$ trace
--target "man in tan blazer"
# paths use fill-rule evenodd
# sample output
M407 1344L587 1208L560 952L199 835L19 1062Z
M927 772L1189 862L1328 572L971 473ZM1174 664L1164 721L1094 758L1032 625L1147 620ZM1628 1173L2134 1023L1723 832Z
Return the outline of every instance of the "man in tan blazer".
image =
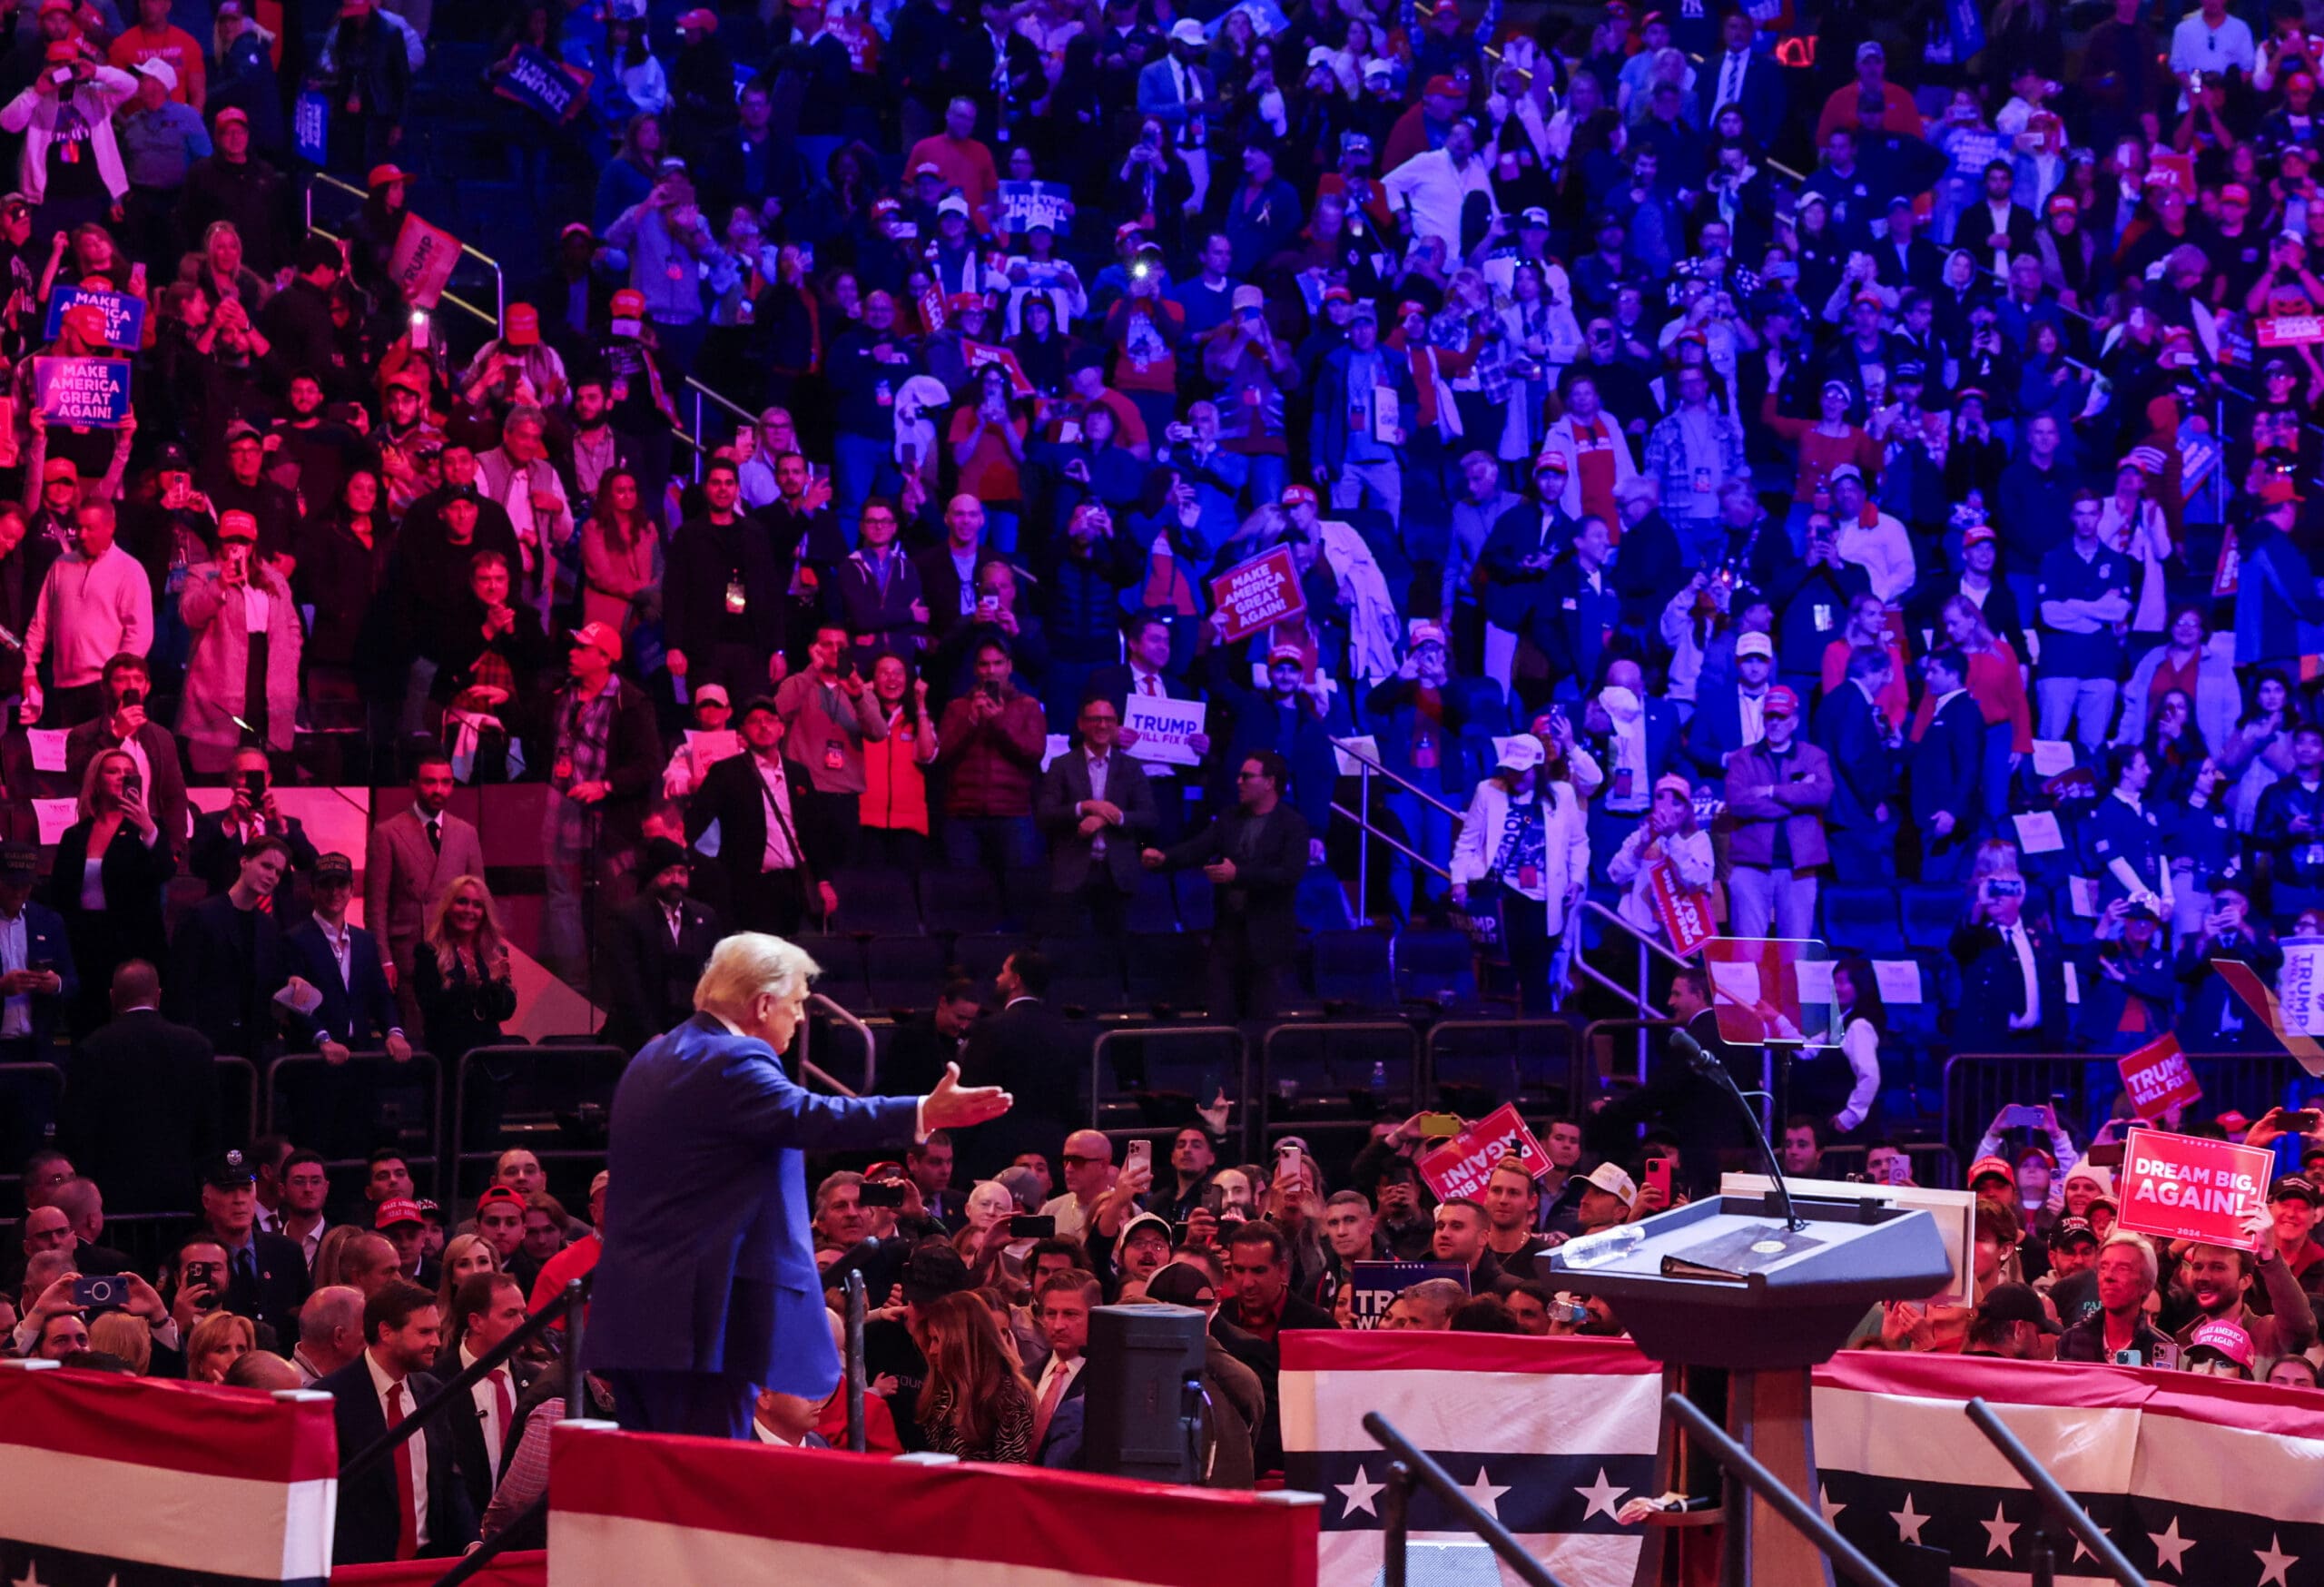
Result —
M408 1031L423 1030L409 981L414 949L425 934L433 908L452 882L468 873L482 877L486 864L475 825L446 810L456 779L448 758L431 754L419 762L413 779L413 804L379 823L369 833L364 868L365 924L379 944L389 985L394 988Z

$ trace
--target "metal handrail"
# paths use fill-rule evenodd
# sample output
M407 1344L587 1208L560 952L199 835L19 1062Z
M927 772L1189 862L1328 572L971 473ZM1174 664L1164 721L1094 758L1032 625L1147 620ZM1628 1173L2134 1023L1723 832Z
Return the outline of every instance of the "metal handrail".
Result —
M505 271L499 261L462 240L459 244L461 253L477 261L493 272L496 285L496 307L490 313L446 291L440 300L450 303L493 328L497 336L506 320L507 291ZM316 182L325 183L359 200L368 201L369 192L327 172L315 172L303 193L307 230L334 241L344 241L334 233L314 223L313 189Z
M456 1066L452 1088L452 1134L442 1146L442 1157L448 1171L443 1188L445 1198L458 1198L460 1170L465 1164L495 1160L507 1147L500 1146L471 1151L466 1148L467 1099L471 1063L484 1056L501 1055L537 1060L547 1054L562 1059L590 1059L602 1061L609 1056L625 1068L631 1056L625 1049L608 1044L539 1045L517 1041L491 1043L470 1050ZM541 1162L605 1158L605 1148L529 1148Z
M1432 1091L1442 1083L1437 1069L1439 1038L1443 1036L1473 1031L1510 1033L1512 1054L1516 1037L1527 1031L1558 1036L1565 1045L1567 1066L1567 1111L1579 1112L1581 1107L1581 1084L1584 1051L1571 1021L1551 1017L1520 1017L1510 1018L1467 1018L1439 1020L1431 1024L1423 1037L1423 1070ZM1521 1078L1519 1096L1511 1099L1521 1101Z
M441 1385L392 1427L342 1464L337 1480L342 1485L386 1460L391 1453L448 1406L466 1400L470 1389L512 1358L520 1348L547 1335L553 1326L564 1327L565 1419L580 1416L584 1386L581 1363L587 1295L595 1271L568 1282L556 1303L534 1313L466 1370Z
M1695 968L1691 961L1678 955L1656 940L1646 935L1617 912L1585 898L1578 906L1581 911L1594 913L1636 940L1640 944L1660 957L1676 969L1684 970Z
M812 1020L801 1021L799 1038L802 1070L846 1098L876 1095L877 1047L875 1035L866 1022L823 993L810 992L809 1004L818 1007L856 1031L863 1040L865 1053L863 1072L860 1089L848 1088L810 1060Z
M2063 1523L2082 1544L2122 1587L2148 1587L2147 1582L2040 1461L2036 1460L1982 1397L1973 1397L1965 1405L1965 1413L2027 1483L2049 1512Z
M1429 1084L1424 1048L1419 1030L1408 1021L1400 1020L1344 1020L1329 1019L1319 1021L1287 1021L1272 1024L1261 1039L1256 1090L1254 1095L1261 1148L1276 1127L1273 1115L1275 1098L1271 1078L1276 1042L1287 1033L1324 1032L1334 1035L1362 1036L1403 1036L1410 1044L1412 1101L1418 1108ZM1334 1121L1306 1120L1295 1127L1304 1133L1313 1133ZM1368 1128L1370 1120L1349 1120Z
M1865 1587L1897 1587L1894 1581L1836 1531L1817 1509L1789 1489L1681 1394L1666 1394L1664 1407L1724 1470L1728 1478L1730 1507L1741 1510L1737 1484L1749 1488L1834 1562L1844 1575ZM1732 1513L1725 1518L1729 1539L1735 1538L1745 1518Z
M695 377L689 375L684 381L684 386L702 397L706 397L728 412L752 425L756 425L757 417L735 401L704 384Z
M371 1049L353 1051L347 1064L337 1067L345 1071L359 1064L389 1066L389 1072L400 1076L416 1071L424 1063L429 1077L430 1101L427 1153L408 1156L407 1163L425 1166L430 1173L430 1188L448 1198L454 1181L446 1174L443 1158L446 1148L443 1067L434 1053L416 1048L409 1060L398 1064L382 1050ZM280 1077L286 1069L326 1065L328 1061L320 1052L296 1052L279 1055L268 1063L261 1088L263 1099L261 1134L278 1133L277 1105ZM326 1170L361 1167L365 1158L328 1159Z
M1239 1027L1220 1024L1187 1025L1166 1024L1102 1031L1091 1045L1090 1072L1091 1096L1090 1129L1100 1129L1104 1063L1109 1043L1134 1038L1143 1040L1179 1040L1193 1038L1213 1040L1223 1038L1232 1041L1236 1057L1237 1089L1230 1117L1237 1119L1245 1154L1250 1149L1251 1056L1248 1038ZM1160 1133L1153 1129L1141 1128L1129 1133L1141 1136ZM1207 1105L1209 1099L1200 1099L1199 1105Z
M1384 1587L1406 1587L1406 1549L1409 1529L1408 1507L1411 1492L1416 1486L1426 1487L1454 1516L1465 1529L1478 1535L1512 1573L1532 1587L1565 1587L1559 1577L1524 1549L1500 1521L1479 1506L1469 1492L1375 1410L1364 1415L1363 1429L1392 1454L1385 1493L1383 1572Z
M254 1140L260 1133L258 1127L260 1113L260 1082L257 1066L248 1059L233 1055L219 1054L213 1056L213 1072L235 1066L242 1071L247 1084L249 1099L245 1120L245 1140Z
M1334 800L1329 807L1334 813L1352 822L1368 836L1390 846L1417 864L1449 882L1452 879L1449 869L1436 863L1371 823L1367 817L1346 808Z
M1391 770L1351 740L1334 737L1329 740L1334 748L1430 803L1444 813L1457 820L1465 818L1465 811L1450 806L1415 784Z

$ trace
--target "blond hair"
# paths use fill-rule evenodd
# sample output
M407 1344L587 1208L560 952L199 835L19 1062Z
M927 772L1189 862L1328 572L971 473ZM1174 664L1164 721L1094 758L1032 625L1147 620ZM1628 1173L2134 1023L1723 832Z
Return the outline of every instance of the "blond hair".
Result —
M126 1312L110 1311L99 1316L89 1326L90 1349L115 1356L129 1365L137 1375L145 1375L151 1364L152 1342L151 1329L143 1320Z
M489 888L481 877L472 873L458 876L447 887L430 914L425 938L427 945L435 951L439 971L448 977L453 972L459 950L446 935L449 908L465 892L472 888L481 905L482 914L472 942L478 976L490 976L504 938Z
M749 1014L752 1003L763 993L783 1000L803 993L809 981L820 974L820 966L807 952L785 940L767 933L742 932L725 937L715 947L694 989L694 1005L697 1011L717 1014L737 1021Z

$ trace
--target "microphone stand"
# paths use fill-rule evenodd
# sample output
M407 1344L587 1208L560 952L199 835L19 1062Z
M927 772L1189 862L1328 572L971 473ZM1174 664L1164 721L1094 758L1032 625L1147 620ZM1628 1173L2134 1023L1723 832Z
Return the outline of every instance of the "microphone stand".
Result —
M1797 1215L1778 1159L1756 1112L1742 1093L1725 1064L1708 1051L1684 1027L1672 1030L1669 1038L1673 1050L1685 1059L1699 1079L1730 1099L1745 1119L1752 1139L1766 1164L1780 1202L1787 1232L1796 1232L1806 1226Z

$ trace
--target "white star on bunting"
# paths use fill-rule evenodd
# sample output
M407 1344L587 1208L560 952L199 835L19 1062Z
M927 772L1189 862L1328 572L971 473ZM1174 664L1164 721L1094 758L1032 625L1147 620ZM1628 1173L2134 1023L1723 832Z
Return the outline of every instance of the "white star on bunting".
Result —
M2165 1533L2148 1534L2156 1550L2158 1557L2158 1569L2167 1568L2183 1573L2183 1556L2194 1544L2194 1541L2180 1536L2178 1517L2173 1516Z
M1997 1502L1994 1518L1977 1523L1988 1533L1987 1552L1989 1557L1997 1552L2007 1558L2014 1558L2014 1535L2023 1523L2006 1522L2003 1503Z
M1611 1520L1617 1517L1617 1503L1630 1490L1610 1484L1605 1469L1601 1465L1593 1486L1579 1487L1574 1491L1589 1502L1582 1519L1586 1521L1601 1511Z
M1846 1504L1835 1503L1829 1499L1827 1488L1819 1484L1818 1505L1827 1524L1834 1523L1837 1515L1846 1508Z
M1908 1491L1903 1510L1890 1514L1898 1527L1900 1543L1908 1543L1921 1547L1921 1530L1931 1517L1915 1512L1912 1497Z
M2279 1587L2289 1587L2287 1574L2290 1568L2299 1562L2299 1558L2280 1551L2280 1534L2271 1532L2270 1548L2266 1551L2253 1551L2265 1568L2257 1587L2270 1587L2270 1582Z
M2086 1544L2077 1535L2073 1560L2078 1561L2091 1556ZM2096 1526L2093 1520L2093 1525L2102 1537L2112 1537L2105 1528Z
M1370 1481L1365 1467L1360 1464L1354 1483L1347 1484L1332 1484L1344 1498L1344 1519L1361 1512L1379 1519L1374 1502L1376 1495L1384 1491L1388 1484Z
M1498 1520L1497 1499L1512 1490L1509 1485L1492 1485L1485 1470L1481 1464L1477 1480L1465 1490L1470 1499L1488 1514Z
M11 1587L44 1587L37 1575L36 1562L27 1559L27 1573L24 1578L15 1579Z

